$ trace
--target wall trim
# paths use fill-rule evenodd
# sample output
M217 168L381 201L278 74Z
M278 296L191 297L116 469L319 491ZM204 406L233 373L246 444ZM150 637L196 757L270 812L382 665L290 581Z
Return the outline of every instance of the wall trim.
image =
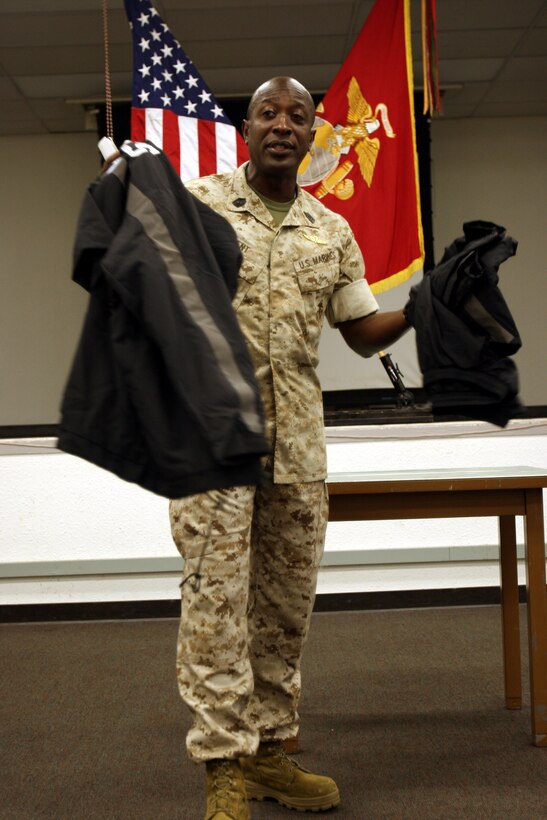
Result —
M90 576L145 575L180 573L183 567L183 560L177 556L160 556L149 558L87 559L48 561L11 562L0 563L0 579ZM325 552L321 563L321 567L355 567L373 565L387 565L396 564L468 562L497 560L499 556L499 545L491 545L447 547L434 546L399 549L374 549L338 550ZM517 545L517 556L519 560L524 559L524 545Z
M500 588L496 586L480 587L381 591L346 593L328 593L318 594L315 600L314 613L375 610L387 610L406 608L493 605L500 604ZM57 622L163 618L179 619L180 615L180 600L155 600L34 604L0 605L0 623L16 623ZM519 585L519 599L522 604L526 602L526 588Z

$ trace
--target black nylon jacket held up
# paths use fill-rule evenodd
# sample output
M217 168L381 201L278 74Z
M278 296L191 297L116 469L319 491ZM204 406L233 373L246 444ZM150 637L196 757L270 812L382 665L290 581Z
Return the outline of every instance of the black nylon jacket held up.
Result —
M510 311L498 287L498 271L500 264L516 253L517 242L506 234L505 228L490 222L478 220L463 224L464 236L458 238L447 248L439 264L426 274L421 282L412 288L405 312L406 319L415 327L418 357L425 391L435 415L451 413L488 421L504 427L511 417L522 415L524 409L518 397L518 378L516 366L509 357L521 347L521 339Z
M266 453L263 412L250 355L230 301L235 291L241 256L235 233L227 221L187 192L164 154L149 143L123 143L122 158L88 188L81 209L74 247L73 279L91 294L82 332L62 401L58 447L104 468L164 497L180 497L216 488L258 483L262 478L260 456Z

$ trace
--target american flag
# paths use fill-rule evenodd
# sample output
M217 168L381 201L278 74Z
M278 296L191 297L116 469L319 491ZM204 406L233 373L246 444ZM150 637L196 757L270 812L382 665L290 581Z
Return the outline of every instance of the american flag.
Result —
M133 83L132 94L131 139L135 141L149 140L164 151L183 181L209 174L233 170L248 158L247 147L240 134L230 121L193 64L149 0L124 0L126 13L132 30L133 48Z

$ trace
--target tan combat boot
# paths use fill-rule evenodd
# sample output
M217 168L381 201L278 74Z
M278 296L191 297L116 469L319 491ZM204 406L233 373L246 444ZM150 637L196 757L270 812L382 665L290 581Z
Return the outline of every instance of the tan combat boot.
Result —
M339 791L333 779L312 773L302 767L286 755L281 742L262 743L255 757L240 758L241 767L245 778L245 787L248 799L258 799L271 798L288 807L303 811L317 811L329 809L339 804L340 800Z
M206 762L206 779L207 801L205 820L250 820L251 817L246 795L243 775L238 760L229 760L216 759Z

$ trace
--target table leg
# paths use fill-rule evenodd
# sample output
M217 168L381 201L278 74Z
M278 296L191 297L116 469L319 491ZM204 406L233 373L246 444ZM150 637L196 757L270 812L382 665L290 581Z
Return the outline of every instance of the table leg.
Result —
M536 746L547 747L547 593L546 584L543 498L541 489L526 490L526 512L525 525L527 602L529 642L531 705L532 739Z
M522 703L519 608L515 516L499 516L500 549L500 579L504 666L505 704L507 709L520 709Z

